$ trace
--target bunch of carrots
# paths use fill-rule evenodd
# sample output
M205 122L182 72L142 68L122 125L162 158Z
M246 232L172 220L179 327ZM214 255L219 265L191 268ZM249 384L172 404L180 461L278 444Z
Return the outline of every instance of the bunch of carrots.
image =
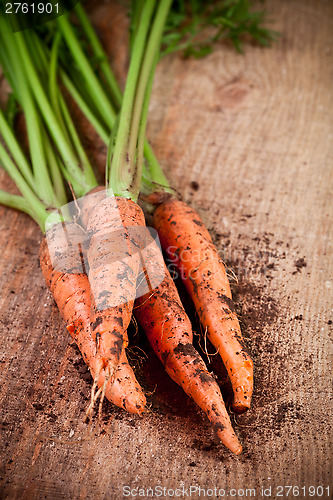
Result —
M195 307L203 329L223 360L233 388L233 410L241 413L250 407L253 385L253 363L245 346L233 303L226 271L209 234L198 214L175 196L145 136L149 102L155 68L161 54L182 48L191 53L189 37L182 43L180 36L172 36L172 27L179 29L186 2L178 2L178 18L171 0L140 0L133 3L131 13L130 65L123 95L120 90L99 40L82 6L75 5L75 25L66 14L39 29L10 33L4 16L0 16L0 63L13 92L7 112L0 112L1 137L0 162L16 184L21 194L10 194L0 190L0 203L27 213L36 221L44 235L40 247L40 262L43 275L71 335L77 344L92 375L91 400L86 414L90 417L97 400L101 412L104 397L125 410L141 416L145 410L146 398L126 357L127 331L133 315L144 330L150 343L170 377L189 395L206 414L222 443L237 455L243 450L233 429L218 384L193 345L192 326L163 258L156 234L166 257L170 257L182 271L182 278ZM68 108L68 93L108 147L104 186L100 185L84 149ZM29 147L23 150L14 134L12 103L24 114ZM220 25L220 35L234 23L234 37L238 42L241 22L231 21L231 4L237 16L237 7L245 1L224 2L226 24ZM270 33L258 27L262 18L255 17L250 29L267 42ZM147 229L143 208L151 212L155 233ZM193 53L204 55L208 48L192 40ZM199 2L192 2L192 7L207 21ZM207 10L213 20L222 12Z

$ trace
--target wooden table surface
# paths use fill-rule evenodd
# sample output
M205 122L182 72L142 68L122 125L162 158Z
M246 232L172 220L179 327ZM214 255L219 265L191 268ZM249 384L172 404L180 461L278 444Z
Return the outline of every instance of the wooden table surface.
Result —
M312 497L310 488L330 485L331 459L331 385L330 364L333 311L332 206L333 184L333 2L321 0L268 0L265 4L272 26L283 34L271 49L247 46L244 56L236 54L228 44L222 44L204 60L184 60L175 54L162 61L158 67L150 109L148 136L169 178L182 197L200 212L227 264L239 280L232 287L244 334L255 362L255 390L252 409L246 415L231 418L245 451L237 458L217 442L204 415L166 375L139 332L133 340L132 358L149 400L150 411L141 419L104 404L103 425L89 434L82 420L92 384L78 350L71 342L43 280L38 264L39 229L26 215L0 208L0 322L1 348L0 423L1 435L0 482L1 499L121 499L128 488L180 488L199 487L225 490L225 496L264 498L261 488L274 499L285 485L299 487L299 498L320 498L321 488ZM114 20L110 4L98 4L93 18L103 20L105 27ZM11 185L1 170L1 187ZM210 368L221 369L212 356ZM191 498L200 498L198 489ZM288 496L296 498L296 488ZM325 488L322 498L329 498ZM161 498L172 498L170 492Z

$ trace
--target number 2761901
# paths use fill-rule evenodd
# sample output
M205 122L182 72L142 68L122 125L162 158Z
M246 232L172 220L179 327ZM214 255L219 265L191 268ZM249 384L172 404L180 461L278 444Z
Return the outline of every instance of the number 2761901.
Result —
M42 2L32 3L9 2L5 4L5 14L16 14L20 13L25 14L57 14L60 12L59 7L59 3L40 3Z

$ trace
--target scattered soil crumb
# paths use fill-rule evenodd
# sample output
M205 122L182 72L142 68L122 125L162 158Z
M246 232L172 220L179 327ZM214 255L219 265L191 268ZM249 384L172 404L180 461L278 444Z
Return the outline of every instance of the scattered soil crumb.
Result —
M294 264L297 270L293 271L293 275L294 274L301 272L301 271L303 267L307 267L307 264L304 257L296 260Z
M194 439L192 446L191 445L192 449L195 449L203 451L210 451L215 448L216 448L216 444L212 441L208 443L205 443L200 440L196 439Z
M44 410L44 405L37 403L33 403L33 407L38 411L40 411Z
M288 419L288 420L293 421L304 418L301 405L297 404L294 403L290 401L291 402L285 402L279 405L274 420L276 424L280 424L284 423L284 421Z

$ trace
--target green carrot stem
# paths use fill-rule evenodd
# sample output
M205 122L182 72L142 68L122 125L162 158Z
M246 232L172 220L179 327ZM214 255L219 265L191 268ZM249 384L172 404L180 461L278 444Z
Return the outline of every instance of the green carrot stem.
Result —
M80 68L82 73L82 76L85 80L89 90L97 108L107 123L108 123L110 115L115 120L115 113L111 104L95 74L90 65L89 61L84 53L80 44L73 31L67 15L62 15L57 20L63 35L74 59Z
M109 116L109 123L105 126L97 111L89 100L89 96L85 98L81 96L85 90L84 85L79 79L76 85L72 79L62 68L60 71L61 78L69 93L80 109L86 118L91 124L105 144L109 143L110 134L114 127L114 120L112 117L112 124ZM144 153L150 169L154 174L157 183L168 188L169 184L160 167L157 159L148 141L145 138Z
M59 101L59 92L57 78L58 61L59 47L61 39L61 34L59 31L55 36L52 45L49 56L50 60L48 71L48 86L51 104L53 109L62 128L64 136L69 143L69 139L70 140L66 130L61 111Z
M144 150L146 127L148 115L149 105L152 88L154 77L155 70L158 58L156 53L155 60L152 66L146 88L146 92L144 98L143 104L142 105L141 118L138 132L137 143L136 170L133 179L134 179L131 187L132 199L135 201L137 201L140 191L142 172L143 168L144 156Z
M150 177L155 184L168 191L170 187L169 183L163 172L163 171L150 145L146 140L144 147L144 151L145 157L147 161L147 167L149 171Z
M130 53L132 53L139 24L141 16L141 14L144 3L145 0L133 0L131 1L130 30Z
M86 183L90 188L87 192L94 187L98 185L95 175L87 156L81 143L77 132L71 117L64 99L59 92L59 97L61 109L64 117L65 122L74 146L75 147L83 169L84 178Z
M143 102L145 98L148 82L151 77L152 69L156 64L154 66L154 61L159 51L161 37L164 29L165 23L171 4L171 0L161 0L158 5L157 11L147 45L139 78L136 91L135 100L131 125L131 129L128 147L128 156L133 159L137 143L137 137L143 110Z
M22 150L11 128L8 124L2 111L0 109L0 125L1 135L4 141L8 148L11 152L14 160L19 167L21 173L31 188L33 189L34 180L30 165L22 151Z
M119 124L116 141L112 162L108 169L109 173L109 184L117 195L131 195L128 191L133 179L133 166L134 158L127 157L126 153L131 126L131 120L133 109L136 88L145 47L148 32L155 5L157 0L146 0L141 13L140 22L136 36L126 83L120 115Z
M54 193L53 206L58 207L67 204L67 197L64 185L64 181L61 172L57 155L51 143L49 136L44 127L42 130L42 135L43 141L45 145L46 159L49 170Z
M22 32L22 36L25 44L30 55L32 61L43 87L45 87L47 82L47 70L49 63L42 46L39 42L39 38L33 30L29 29Z
M92 96L91 94L95 95L99 90L98 88L94 89L94 93L90 91L86 92L86 83L80 78L75 78L75 74L69 75L61 68L60 73L62 81L70 94L75 101L82 112L94 128L105 144L109 143L110 134L114 127L116 113L108 114L106 124L100 114L91 101ZM78 3L75 10L81 24L90 42L95 47L94 54L104 61L108 59L86 14L82 6ZM145 138L144 153L150 169L154 175L156 183L167 188L169 187L168 182L162 171L151 147ZM109 64L106 63L101 66L105 79L116 83L116 80ZM136 0L134 4L136 11L136 25L133 31L133 36L135 35L143 3ZM86 69L86 62L90 65L90 74L93 70L88 59L85 59L85 65L82 69L80 66L81 59L77 59L76 62L83 74ZM118 85L116 93L119 105L122 99L122 95ZM72 35L75 36L74 30ZM93 42L94 39L97 43Z
M109 138L109 134L106 128L96 115L96 114L87 103L87 102L81 95L72 81L67 74L63 71L61 71L61 78L64 84L71 96L77 104L80 109L85 116L105 143L108 143Z
M110 165L111 164L115 146L115 142L117 134L117 132L119 124L119 115L118 115L113 128L110 135L108 143L106 163L105 176L105 184L107 189L111 188L110 187L108 183L108 174L107 176L108 170L108 165Z
M87 191L98 184L91 166L82 146L64 99L59 90L57 82L57 74L59 47L61 39L61 33L57 32L54 38L50 54L47 53L45 45L43 45L38 37L35 41L35 45L44 64L46 73L48 77L48 85L51 104L66 142L72 149L75 155L73 147L78 155L78 159L83 168L84 181L88 186ZM57 162L52 160L53 169L57 166ZM78 195L82 194L82 189L79 188ZM52 152L50 152L49 157L52 158ZM78 186L78 183L74 181L75 185ZM48 58L50 62L48 63Z
M39 222L36 218L34 213L26 199L22 196L9 193L1 189L0 190L0 204L4 205L8 207L21 211L25 213L35 220L36 223L39 224Z
M88 105L89 98L83 98L81 93L84 89L81 82L80 90L62 68L60 74L63 82L69 93L80 109L86 118L91 124L105 144L109 144L110 134L115 128L114 121L112 121L112 127L105 126L95 109L94 110L90 102ZM144 154L149 166L149 169L154 177L155 181L158 185L163 186L167 189L170 186L162 171L158 161L147 139L145 139L144 148Z
M117 105L121 105L122 94L115 77L111 70L109 62L107 57L97 36L95 31L92 26L89 19L80 3L77 3L74 10L89 41L95 57L98 59L100 67L114 97Z
M19 49L18 36L7 33L3 38L4 48L8 55L7 61L10 65L12 77L16 83L15 90L19 97L21 105L25 113L27 132L29 142L32 168L33 172L35 190L46 203L52 203L53 195L52 187L46 166L44 147L41 137L40 124L39 116L37 112L34 100L27 82L27 72ZM22 166L18 164L19 169Z
M93 93L86 83L81 75L81 71L76 68L73 68L69 65L72 63L65 63L66 72L68 76L77 90L80 94L81 98L84 100L96 117L104 127L112 129L117 114L112 104L110 96L106 96L113 111L112 115L100 110L96 105L94 92L98 92L100 90L97 88Z
M34 220L38 221L38 224L42 227L46 220L47 214L44 204L40 201L32 190L29 186L12 160L0 142L0 161L2 165L7 172L13 180L25 199L26 199L35 215Z
M82 188L80 196L84 194L95 186L94 185L90 185L83 179L82 172L77 163L77 159L71 147L67 142L63 132L52 109L42 86L23 40L20 32L16 33L19 48L25 64L26 71L31 89L47 124L54 141L56 144L61 154L66 167L77 181L82 183Z

